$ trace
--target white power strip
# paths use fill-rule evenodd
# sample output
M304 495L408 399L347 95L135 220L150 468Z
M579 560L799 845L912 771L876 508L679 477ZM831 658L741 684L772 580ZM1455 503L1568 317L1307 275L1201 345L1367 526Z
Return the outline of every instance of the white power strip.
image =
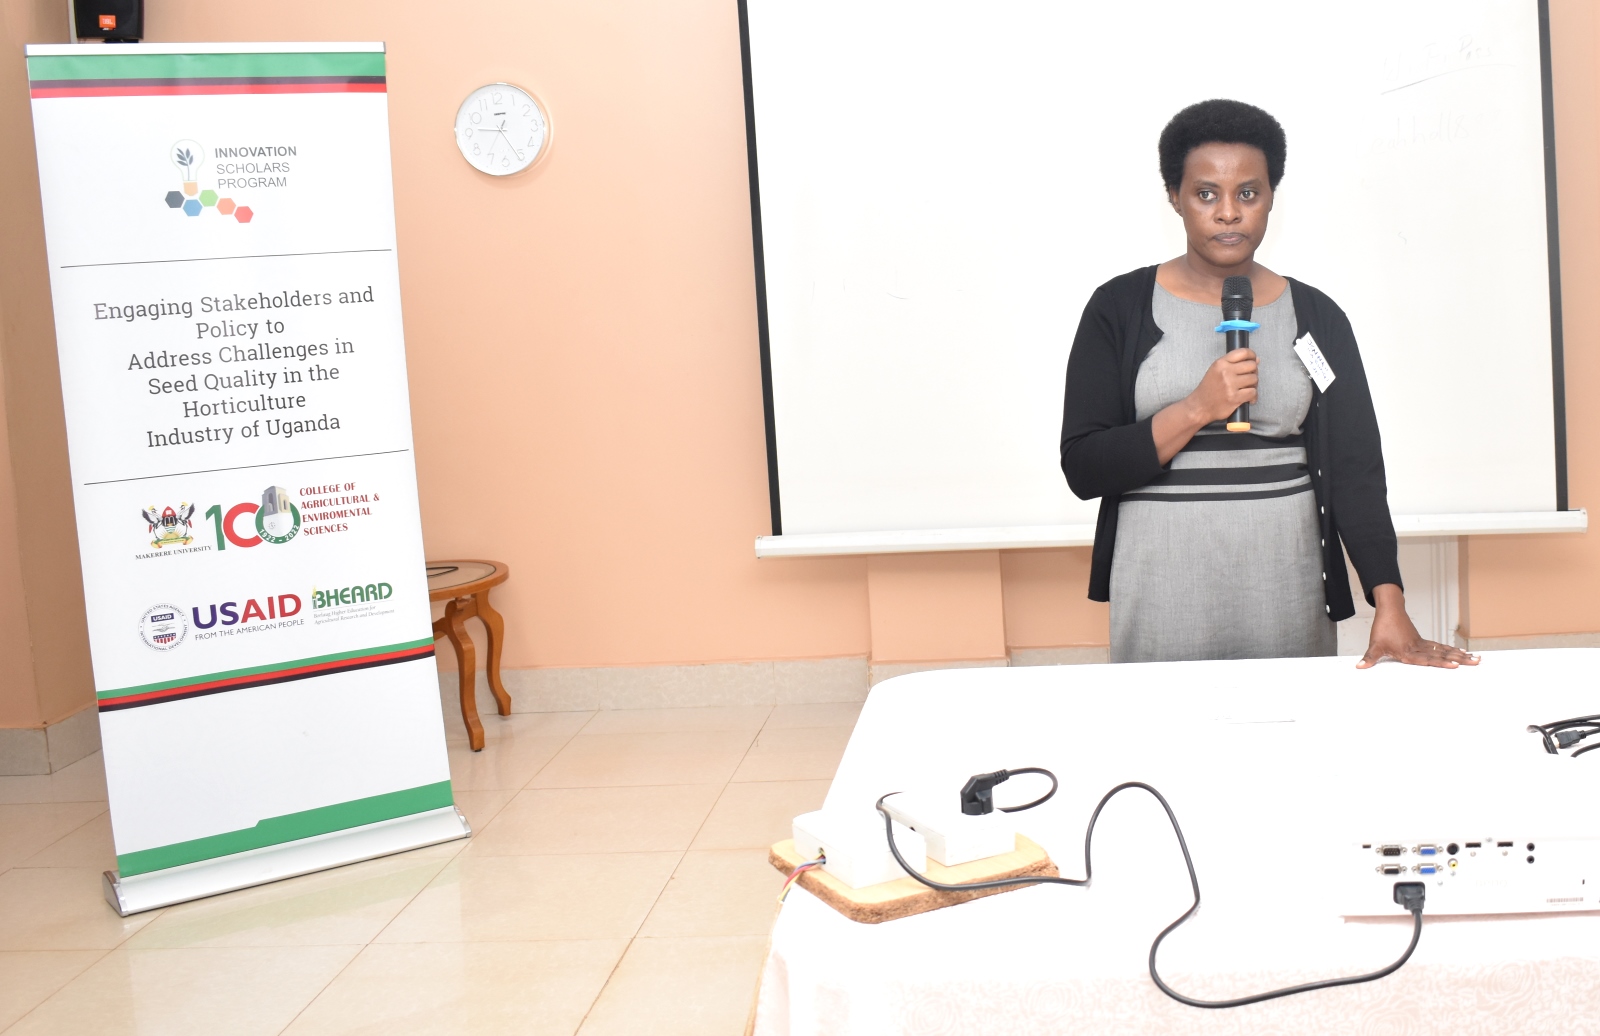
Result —
M950 795L936 797L914 794L893 795L884 800L884 806L896 820L923 836L926 841L928 857L945 866L953 866L1015 851L1016 828L1007 814L996 812L980 815L967 815L960 812L956 798Z
M883 817L875 811L822 810L797 816L793 822L793 837L797 851L808 859L826 856L822 869L853 889L906 877L906 872L895 860L888 846ZM894 823L896 845L907 864L920 872L926 869L926 844L923 836L898 823Z

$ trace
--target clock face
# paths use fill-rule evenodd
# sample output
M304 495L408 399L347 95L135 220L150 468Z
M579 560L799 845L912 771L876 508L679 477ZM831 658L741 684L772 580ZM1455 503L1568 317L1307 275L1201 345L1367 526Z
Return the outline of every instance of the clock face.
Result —
M504 83L494 83L479 88L471 93L459 108L455 124L456 143L466 161L481 172L498 176L512 175L528 168L547 150L550 136L549 120L538 100L522 88Z

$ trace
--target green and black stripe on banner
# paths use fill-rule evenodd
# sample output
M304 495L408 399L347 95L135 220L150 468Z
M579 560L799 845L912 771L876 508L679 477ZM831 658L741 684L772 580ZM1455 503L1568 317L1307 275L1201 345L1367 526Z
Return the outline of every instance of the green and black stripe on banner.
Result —
M340 93L386 93L385 55L380 52L330 52L326 53L153 54L121 54L74 56L32 56L27 59L30 93L33 99L80 97L247 94Z
M101 713L164 703L197 697L424 659L434 656L433 640L429 639L308 658L176 680L97 692L98 708Z

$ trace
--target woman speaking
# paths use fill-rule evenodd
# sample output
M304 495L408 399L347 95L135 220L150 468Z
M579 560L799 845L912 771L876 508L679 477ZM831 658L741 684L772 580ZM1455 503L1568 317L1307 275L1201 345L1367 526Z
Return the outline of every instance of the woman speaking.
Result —
M1422 639L1406 614L1376 418L1352 328L1340 307L1318 290L1255 263L1284 168L1287 142L1280 124L1264 110L1234 100L1209 100L1180 111L1161 132L1158 157L1170 204L1184 222L1188 248L1178 258L1116 277L1097 289L1085 308L1068 363L1060 461L1071 490L1082 499L1101 498L1088 596L1111 604L1111 661L1335 655L1336 621L1354 614L1341 541L1377 613L1361 668L1389 657L1408 663L1449 667L1477 662L1461 650ZM1220 300L1229 277L1248 277L1254 300L1250 347L1225 352ZM1334 379L1319 390L1295 350L1296 343L1323 356ZM1228 431L1228 419L1247 403L1250 431Z

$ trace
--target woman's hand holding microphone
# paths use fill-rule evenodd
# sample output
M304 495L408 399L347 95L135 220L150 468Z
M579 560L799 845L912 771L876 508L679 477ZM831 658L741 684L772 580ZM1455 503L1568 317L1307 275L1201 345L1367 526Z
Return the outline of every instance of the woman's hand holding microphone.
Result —
M1253 403L1257 400L1258 366L1256 354L1248 348L1241 348L1224 354L1210 366L1200 383L1185 401L1194 407L1202 428L1211 422L1228 419L1243 403Z
M1246 348L1228 352L1211 364L1198 386L1184 399L1165 408L1156 415L1153 422L1153 435L1160 462L1165 465L1184 448L1197 432L1213 422L1226 420L1244 403L1254 403L1257 397L1258 364L1255 352Z

